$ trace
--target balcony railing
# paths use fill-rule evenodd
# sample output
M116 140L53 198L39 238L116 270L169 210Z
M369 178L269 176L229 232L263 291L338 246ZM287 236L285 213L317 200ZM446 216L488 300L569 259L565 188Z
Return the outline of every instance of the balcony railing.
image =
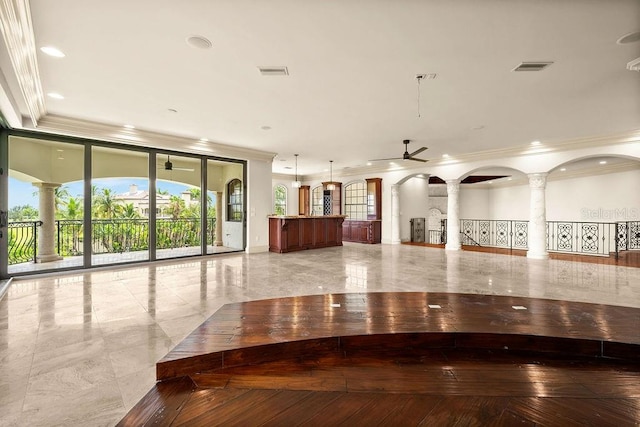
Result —
M608 256L613 253L617 257L620 251L635 249L640 249L640 221L609 223L558 221L548 221L546 225L546 242L548 251L591 255ZM528 249L528 221L510 220L478 220L460 219L461 240L464 245L468 239L482 246L524 250ZM446 219L443 223L444 234L446 235Z
M120 253L126 252L143 251L149 249L149 219L97 219L92 221L92 229L91 246L93 254ZM163 219L156 219L156 249L168 249L199 246L201 241L201 222L199 218L181 219ZM37 254L37 239L38 227L42 225L41 221L9 222L9 265L35 261ZM84 229L82 220L56 220L56 239L55 244L57 254L64 257L83 255ZM216 218L207 218L206 245L213 245L216 238L215 233Z

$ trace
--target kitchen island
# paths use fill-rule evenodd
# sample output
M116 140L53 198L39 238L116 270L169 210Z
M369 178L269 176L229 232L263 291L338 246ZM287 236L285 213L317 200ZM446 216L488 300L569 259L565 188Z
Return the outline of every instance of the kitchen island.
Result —
M304 216L295 216L275 215L269 217L269 250L273 252L281 253L334 246L342 246L342 225L346 215Z

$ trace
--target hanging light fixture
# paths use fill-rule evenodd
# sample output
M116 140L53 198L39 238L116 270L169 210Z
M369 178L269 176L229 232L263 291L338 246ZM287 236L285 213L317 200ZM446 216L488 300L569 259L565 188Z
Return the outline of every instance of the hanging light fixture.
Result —
M295 181L292 182L292 187L295 188L300 188L301 186L301 181L298 180L297 169L297 162L298 154L294 154L295 158Z
M327 186L327 190L333 191L336 187L334 183L333 184L332 173L332 166L333 160L330 160L330 181L328 185Z

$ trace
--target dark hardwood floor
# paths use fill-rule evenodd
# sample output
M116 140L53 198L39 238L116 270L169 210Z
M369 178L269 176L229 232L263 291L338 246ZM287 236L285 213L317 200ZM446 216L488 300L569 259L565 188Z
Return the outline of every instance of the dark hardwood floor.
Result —
M141 425L207 426L214 425L319 425L390 425L559 425L631 426L640 424L640 309L633 308L515 297L441 293L398 292L394 293L336 294L282 298L225 305L157 364L158 384L120 421L120 426Z

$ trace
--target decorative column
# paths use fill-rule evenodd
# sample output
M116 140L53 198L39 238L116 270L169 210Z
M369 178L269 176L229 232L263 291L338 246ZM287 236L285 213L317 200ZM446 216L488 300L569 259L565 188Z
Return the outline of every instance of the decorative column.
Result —
M223 214L222 209L222 204L223 192L217 191L219 192L215 192L216 198L216 224L215 228L216 232L215 237L214 246L223 246L222 235L223 231L222 230Z
M46 183L33 183L39 190L39 218L42 222L42 226L38 228L38 249L36 257L36 262L41 263L62 260L63 258L56 253L55 247L56 239L55 216L55 189L61 186L56 183Z
M460 180L447 180L447 230L446 228L447 236L447 242L445 246L445 250L460 250L461 246L460 239L459 201L459 190Z
M400 184L395 184L391 186L391 244L400 244Z
M426 182L426 191L424 195L426 201L425 206L426 204L425 221L425 243L440 243L438 242L431 242L430 235L430 210L429 187L429 182L430 174L423 174Z
M547 259L549 255L546 248L546 206L545 197L546 181L547 173L536 173L534 174L529 174L530 198L530 215L528 229L528 248L527 257L537 259Z

